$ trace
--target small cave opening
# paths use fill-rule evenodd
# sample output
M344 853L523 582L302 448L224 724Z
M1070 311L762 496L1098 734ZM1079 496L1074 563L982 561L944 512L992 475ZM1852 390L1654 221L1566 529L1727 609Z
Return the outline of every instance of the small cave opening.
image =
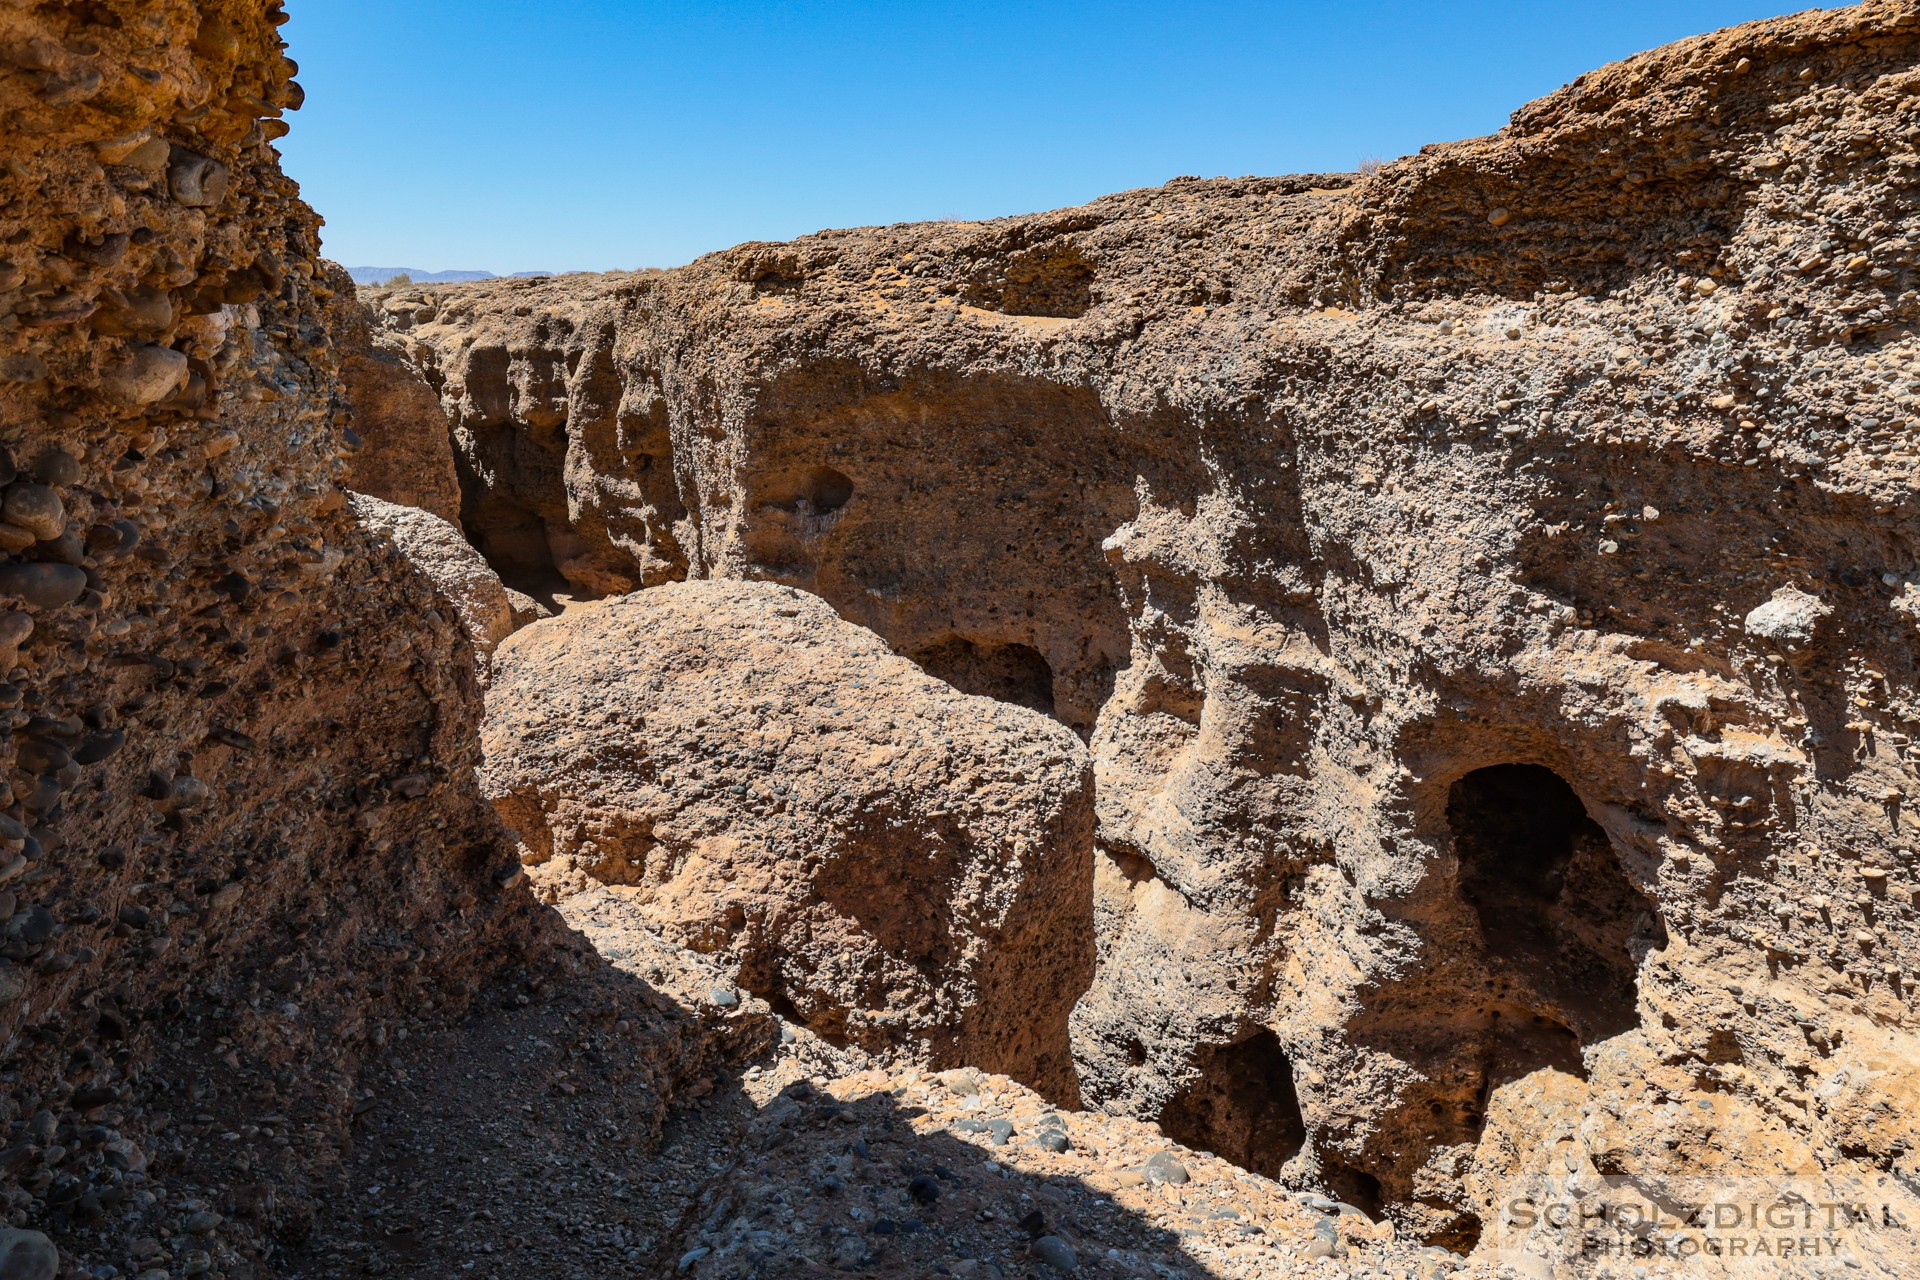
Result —
M462 513L463 533L499 576L504 586L552 605L556 594L570 591L569 584L557 564L545 520L539 514L497 493L488 493L467 504Z
M1566 780L1545 766L1515 763L1490 766L1465 775L1450 788L1447 817L1459 866L1459 892L1478 918L1484 957L1493 986L1487 1012L1496 1029L1488 1040L1517 1060L1492 1064L1496 1074L1511 1078L1535 1066L1554 1065L1571 1071L1584 1047L1637 1026L1637 972L1646 949L1666 942L1655 909L1629 880L1610 841Z
M754 491L753 506L757 508L771 508L802 516L821 517L841 511L854 496L855 486L851 478L837 469L822 465L814 465L767 477L752 487Z
M1052 717L1056 711L1053 669L1043 654L1029 645L1018 643L1001 644L954 635L912 652L909 656L928 673L969 694L991 698L1036 710Z
M1429 917L1431 966L1382 987L1372 1027L1360 1035L1407 1065L1407 1080L1363 1142L1328 1152L1315 1134L1327 1187L1371 1214L1376 1203L1413 1238L1462 1255L1475 1249L1482 1225L1470 1178L1497 1091L1508 1090L1517 1106L1502 1109L1500 1144L1529 1141L1527 1127L1558 1086L1547 1071L1585 1079L1587 1050L1639 1025L1638 977L1645 956L1667 942L1657 909L1631 879L1626 854L1593 817L1568 779L1542 764L1495 763L1458 776L1447 791L1444 836L1454 856Z
M1365 1171L1328 1159L1323 1168L1322 1177L1327 1189L1340 1201L1360 1209L1369 1217L1376 1219L1383 1216L1387 1201L1380 1179Z
M1296 1094L1291 1063L1273 1032L1261 1027L1238 1042L1202 1048L1197 1061L1200 1074L1167 1104L1159 1119L1163 1132L1182 1144L1214 1154L1252 1172L1276 1178L1283 1167L1305 1145L1306 1127Z

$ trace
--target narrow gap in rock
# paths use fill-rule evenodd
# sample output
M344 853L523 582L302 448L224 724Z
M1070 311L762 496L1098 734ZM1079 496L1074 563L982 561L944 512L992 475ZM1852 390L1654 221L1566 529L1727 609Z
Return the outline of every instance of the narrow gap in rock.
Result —
M553 607L555 594L568 592L570 586L555 561L545 521L537 514L496 492L488 492L463 505L462 522L464 533L509 589L523 593Z

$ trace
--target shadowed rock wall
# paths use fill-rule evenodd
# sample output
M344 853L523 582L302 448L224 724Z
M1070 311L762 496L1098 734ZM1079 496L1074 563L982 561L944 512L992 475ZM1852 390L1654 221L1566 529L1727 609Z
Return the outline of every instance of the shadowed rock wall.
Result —
M331 289L318 261L318 221L280 171L272 144L301 95L276 30L286 15L259 0L118 0L40 5L0 3L0 770L0 1219L51 1232L73 1265L129 1265L129 1238L192 1239L217 1274L246 1275L303 1232L313 1209L306 1176L331 1158L360 1099L359 1064L411 1022L433 1024L462 1011L483 979L518 962L536 924L495 817L475 789L479 700L472 650L453 607L383 539L361 528L338 485L346 408L322 314Z

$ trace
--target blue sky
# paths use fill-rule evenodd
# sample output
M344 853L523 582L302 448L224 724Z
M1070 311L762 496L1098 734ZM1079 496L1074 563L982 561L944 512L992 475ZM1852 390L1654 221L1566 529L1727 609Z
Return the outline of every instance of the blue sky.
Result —
M286 168L328 220L325 252L345 264L506 271L670 266L747 239L785 239L823 228L935 218L981 218L1068 205L1177 176L1340 170L1498 128L1514 108L1595 66L1675 38L1800 7L1752 0L1397 3L1066 3L649 3L638 0L291 0L286 32L308 99L282 146Z

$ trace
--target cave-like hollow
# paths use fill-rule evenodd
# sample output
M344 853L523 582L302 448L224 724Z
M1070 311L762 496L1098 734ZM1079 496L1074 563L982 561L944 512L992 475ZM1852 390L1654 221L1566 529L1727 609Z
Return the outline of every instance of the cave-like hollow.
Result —
M1260 1027L1236 1043L1202 1048L1198 1058L1199 1074L1167 1104L1159 1119L1165 1134L1185 1145L1210 1152L1253 1172L1272 1177L1303 1147L1307 1133L1295 1089L1292 1066L1273 1031Z
M1459 867L1458 891L1477 917L1490 985L1489 1087L1547 1065L1584 1076L1580 1055L1585 1047L1637 1026L1637 936L1658 942L1655 909L1630 881L1608 836L1591 817L1571 785L1547 766L1515 763L1490 766L1464 775L1450 789L1447 818Z

